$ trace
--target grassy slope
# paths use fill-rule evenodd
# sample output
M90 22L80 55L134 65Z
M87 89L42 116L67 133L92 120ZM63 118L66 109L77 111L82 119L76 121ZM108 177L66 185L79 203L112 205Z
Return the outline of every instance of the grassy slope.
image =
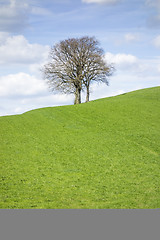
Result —
M160 168L159 159L160 148L159 144L160 136L160 87L145 89L114 97L93 101L89 103L79 105L40 109L28 112L22 115L2 117L0 119L0 139L1 143L0 152L0 208L160 208L160 194L159 190L160 180Z

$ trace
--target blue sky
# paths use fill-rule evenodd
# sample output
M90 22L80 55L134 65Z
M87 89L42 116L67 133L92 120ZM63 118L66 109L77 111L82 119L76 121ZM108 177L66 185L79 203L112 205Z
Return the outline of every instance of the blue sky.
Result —
M0 0L0 100L0 115L17 114L33 109L43 107L73 104L75 97L71 95L53 94L49 92L46 84L43 79L39 70L48 60L48 55L50 47L61 40L73 37L90 36L94 36L100 41L101 45L105 51L105 58L108 63L114 63L116 71L110 79L110 86L100 85L92 85L91 99L111 96L143 88L152 87L160 85L160 0L73 0L22 0ZM81 99L84 99L84 93Z

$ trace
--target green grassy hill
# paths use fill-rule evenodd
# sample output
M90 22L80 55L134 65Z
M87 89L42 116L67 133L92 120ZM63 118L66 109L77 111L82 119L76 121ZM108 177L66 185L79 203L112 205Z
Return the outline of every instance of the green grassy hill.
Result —
M160 131L160 86L155 88L145 89L113 97L102 99L79 105L48 108L34 110L21 115L0 117L0 208L95 208L159 208L160 206Z

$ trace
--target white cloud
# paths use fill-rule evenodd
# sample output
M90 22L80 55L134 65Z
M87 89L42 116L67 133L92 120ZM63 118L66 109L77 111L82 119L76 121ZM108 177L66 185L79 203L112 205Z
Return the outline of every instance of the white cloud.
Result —
M138 61L137 57L134 56L129 54L113 54L108 52L108 53L105 54L105 58L108 63L112 63L114 64L116 69L118 68L120 70L124 70L122 71L126 70L131 69L136 67L138 63Z
M12 74L5 76L0 77L0 116L16 114L19 114L33 109L52 106L57 106L64 105L73 104L73 95L56 94L52 94L48 91L48 87L43 80L39 79L33 75L31 75L24 73L20 73L16 74Z
M0 97L6 97L10 98L14 97L18 98L24 96L42 95L47 92L47 87L44 81L35 77L35 76L24 73L20 73L16 74L12 74L5 76L1 76L0 79Z
M49 46L45 46L38 44L30 44L24 36L20 35L17 36L9 37L8 37L5 42L3 40L3 44L0 45L0 64L13 64L17 63L22 64L27 64L40 63L46 60L48 56L49 48Z
M9 34L5 32L0 32L0 45L5 43L6 40L9 36Z
M14 74L10 74L5 76L1 76L0 79L0 116L8 115L13 114L19 114L33 109L51 106L57 106L62 105L73 104L74 100L74 96L72 95L57 94L53 94L48 91L48 87L44 80L33 75L21 72L22 73Z
M160 35L158 36L153 40L153 45L154 43L155 47L160 48Z
M137 77L144 78L149 77L154 79L154 78L158 79L159 77L159 67L160 57L147 59L140 59L133 55L120 53L118 54L113 54L109 52L105 54L105 59L108 64L112 64L111 63L115 66L116 72L115 74L116 76L125 75L133 77Z
M119 2L122 0L82 0L82 2L88 3L92 3L105 4L114 4Z

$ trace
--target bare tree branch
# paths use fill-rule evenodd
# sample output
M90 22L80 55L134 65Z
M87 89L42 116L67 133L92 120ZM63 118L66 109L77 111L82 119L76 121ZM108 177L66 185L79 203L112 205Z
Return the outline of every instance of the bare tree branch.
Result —
M105 82L108 86L108 77L112 75L114 69L113 66L107 64L104 60L104 53L103 49L99 47L99 43L94 37L90 37L86 36L81 38L72 38L65 40L61 41L57 44L52 47L50 53L50 62L44 66L43 70L44 78L47 79L47 82L51 91L59 91L63 93L75 93L75 104L81 103L81 91L86 88L87 92L86 101L89 101L90 88L90 84L95 81L98 82Z

